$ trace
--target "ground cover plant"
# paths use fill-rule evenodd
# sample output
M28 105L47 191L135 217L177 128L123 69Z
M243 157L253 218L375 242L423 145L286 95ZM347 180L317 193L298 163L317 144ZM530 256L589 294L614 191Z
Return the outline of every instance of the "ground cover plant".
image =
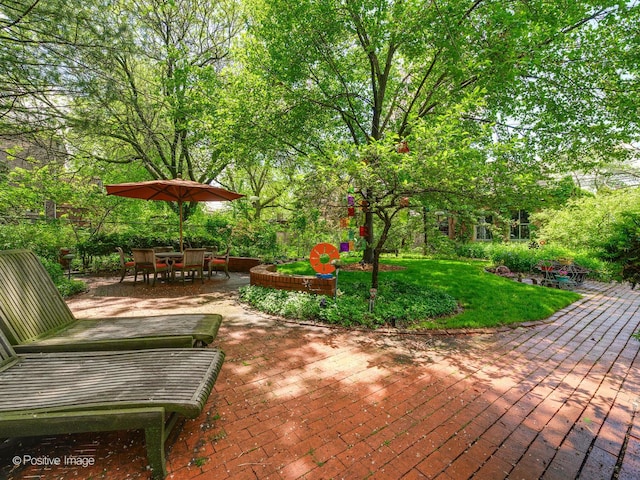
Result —
M382 272L380 285L373 312L368 313L369 297L368 289L370 272L340 270L338 284L339 294L336 301L332 298L297 292L290 292L258 287L243 287L240 293L242 300L263 311L287 317L338 324L350 327L361 326L372 328L395 324L399 327L419 329L463 328L482 328L543 319L579 298L578 293L516 282L485 272L486 262L425 259L385 259L384 263L400 266L405 269ZM279 266L279 271L291 274L314 274L307 261Z

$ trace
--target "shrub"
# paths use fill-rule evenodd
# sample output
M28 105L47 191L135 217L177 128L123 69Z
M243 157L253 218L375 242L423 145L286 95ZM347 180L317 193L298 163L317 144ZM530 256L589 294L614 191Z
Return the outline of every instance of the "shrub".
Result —
M77 244L78 253L86 258L112 255L116 251L116 247L120 247L127 251L133 248L147 248L157 246L173 245L176 249L179 248L178 242L173 235L160 236L155 234L150 235L125 233L105 234L97 234L86 240Z
M278 226L267 222L238 222L234 227L231 236L231 240L232 254L242 256L266 258L273 258L278 256L280 252L277 240L277 236Z
M39 257L41 262L56 286L56 287L63 297L68 297L78 293L84 292L87 288L85 283L81 281L73 279L68 279L61 266L58 262L49 260L45 258Z
M485 259L489 260L495 265L506 265L512 272L531 273L538 273L534 267L541 261L547 260L570 259L575 263L591 271L589 278L604 280L610 280L615 267L596 257L593 253L586 251L579 251L547 245L535 247L529 244L521 243L490 243L476 242L470 244L460 245L457 249L457 254L463 257Z
M629 211L640 213L640 188L625 188L611 191L600 191L594 196L585 196L571 199L566 205L557 210L547 209L531 215L531 222L541 225L538 231L538 238L546 241L565 246L572 249L588 249L592 251L599 251L600 247L610 239L612 226L621 219L624 212Z
M451 314L458 308L456 300L446 293L396 281L381 282L373 311L369 313L369 285L359 282L343 283L337 299L301 292L293 292L254 286L245 286L240 289L240 299L264 312L300 320L320 321L349 327L356 326L374 329L386 324L408 327L419 321Z
M0 250L19 249L28 249L33 251L38 255L52 260L57 259L61 247L73 247L75 240L72 229L68 225L63 222L55 220L48 220L50 221L23 222L0 225Z
M603 247L604 253L602 254L603 258L616 263L621 271L622 280L630 282L633 289L640 281L640 214L627 212L623 214L618 222L613 225L611 235L608 241L604 243Z

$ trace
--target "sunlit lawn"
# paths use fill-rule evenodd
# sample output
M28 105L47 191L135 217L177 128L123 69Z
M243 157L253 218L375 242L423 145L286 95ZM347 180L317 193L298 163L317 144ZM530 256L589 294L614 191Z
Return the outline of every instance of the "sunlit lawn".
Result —
M484 271L487 262L444 260L383 258L382 263L404 266L405 270L380 272L380 279L392 279L425 287L441 289L458 300L463 311L453 316L420 323L419 328L482 328L543 319L580 298L580 295L574 292L516 282ZM371 274L367 272L357 272L341 270L339 274L338 288L346 282L363 281L369 282ZM314 274L307 261L284 265L279 268L281 272L300 274Z

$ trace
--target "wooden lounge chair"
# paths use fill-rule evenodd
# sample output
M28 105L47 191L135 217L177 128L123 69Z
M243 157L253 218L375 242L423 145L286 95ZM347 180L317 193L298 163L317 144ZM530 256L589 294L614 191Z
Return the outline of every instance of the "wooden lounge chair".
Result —
M118 430L144 429L148 459L154 479L163 479L166 475L164 444L171 430L180 416L193 419L202 412L224 360L224 353L217 349L162 349L131 351L91 352L66 352L39 354L16 354L5 336L0 334L0 438L6 438Z
M188 314L100 319L76 319L59 293L48 274L35 254L27 250L0 251L0 327L18 353L25 352L107 350L119 350L148 348L187 347L210 344L216 336L222 320L222 316L215 314Z

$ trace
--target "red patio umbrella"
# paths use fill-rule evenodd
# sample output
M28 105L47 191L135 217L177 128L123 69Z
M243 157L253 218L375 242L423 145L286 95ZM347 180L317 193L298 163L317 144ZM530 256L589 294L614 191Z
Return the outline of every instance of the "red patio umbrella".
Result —
M243 195L218 187L178 178L179 179L157 180L106 185L107 195L115 195L124 197L151 200L174 201L178 203L180 222L180 249L183 250L183 222L182 203L187 202L220 201L231 201L243 197Z

